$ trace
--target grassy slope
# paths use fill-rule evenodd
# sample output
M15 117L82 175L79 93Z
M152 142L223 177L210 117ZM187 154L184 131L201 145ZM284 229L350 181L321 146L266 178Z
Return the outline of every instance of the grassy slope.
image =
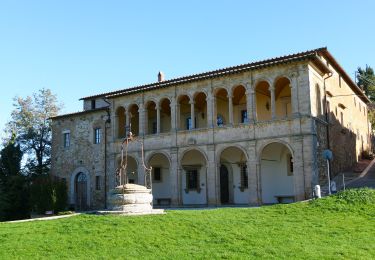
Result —
M366 259L375 258L375 191L363 190L320 200L313 203L299 203L287 205L280 205L258 208L227 208L207 210L192 210L170 211L165 215L129 217L84 215L58 220L21 223L0 223L0 259L19 258L124 258L234 258L310 258L336 258Z

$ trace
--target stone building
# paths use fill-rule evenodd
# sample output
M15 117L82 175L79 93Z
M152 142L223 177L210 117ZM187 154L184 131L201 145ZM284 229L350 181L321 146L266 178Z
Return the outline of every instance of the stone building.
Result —
M332 170L334 175L353 165L359 158L362 151L369 149L370 131L366 106L370 101L331 55L325 47L300 53L168 80L160 72L157 83L144 85L82 98L84 108L82 112L56 116L53 120L52 173L67 180L70 203L78 209L95 209L105 207L108 191L115 186L115 173L121 159L121 144L129 128L144 144L146 166L152 166L154 204L166 205L211 205L234 204L255 205L271 203L303 200L312 197L312 187L326 180L326 163L321 152L330 148L333 152ZM144 174L139 144L129 144L128 170L129 182L144 184Z

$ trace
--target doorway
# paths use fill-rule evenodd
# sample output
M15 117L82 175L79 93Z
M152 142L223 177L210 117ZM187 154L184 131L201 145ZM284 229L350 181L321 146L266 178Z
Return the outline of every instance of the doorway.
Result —
M76 193L75 200L75 207L77 211L81 211L86 210L88 209L87 204L87 175L81 172L77 174L75 181L75 189Z
M229 202L229 175L227 167L225 165L221 164L220 169L220 194L221 204L228 204Z

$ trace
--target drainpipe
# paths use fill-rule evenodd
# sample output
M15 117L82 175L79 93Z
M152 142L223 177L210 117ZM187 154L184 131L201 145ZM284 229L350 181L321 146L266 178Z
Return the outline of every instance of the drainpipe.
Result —
M327 103L326 85L326 80L331 77L332 77L333 73L331 72L329 72L327 77L323 78L324 93L325 111L325 117L327 124L326 131L327 145L327 149L331 150L330 149L330 136L329 129L330 125L329 120L329 113ZM328 160L328 164L329 178L330 178L331 174L330 172L332 167L331 166L331 162L332 161ZM330 191L330 186L329 189Z
M106 111L107 113L107 118L105 122L104 131L104 206L106 210L107 208L107 129L108 125L110 125L111 121L111 117L109 105L107 109ZM112 105L107 100L103 99L103 101L104 101L110 105Z

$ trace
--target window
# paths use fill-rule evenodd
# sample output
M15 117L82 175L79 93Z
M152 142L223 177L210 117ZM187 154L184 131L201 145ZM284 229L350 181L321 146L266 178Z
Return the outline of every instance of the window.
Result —
M340 88L342 84L341 83L341 76L339 76L339 86Z
M94 143L96 144L100 144L101 142L101 128L95 128L94 131Z
M243 191L248 188L248 178L247 165L243 163L239 165L240 169L241 177L241 181L240 190Z
M356 100L354 96L354 104L356 108Z
M245 123L248 122L247 111L248 110L242 110L241 113L241 123Z
M96 189L97 190L101 190L101 180L100 176L96 176L96 180L95 178L96 182L95 183Z
M64 144L64 148L66 148L70 146L70 134L71 133L67 132L63 134L63 138L64 138L63 142Z
M193 190L197 190L199 193L199 180L198 169L190 169L186 171L186 191Z
M336 118L338 114L337 107L335 107L335 112Z
M96 107L96 100L94 99L95 100L91 100L91 109L95 109Z
M153 180L156 182L161 182L162 180L161 172L161 168L160 167L156 167L154 168L153 169Z
M157 122L152 122L152 134L156 134L157 132Z

